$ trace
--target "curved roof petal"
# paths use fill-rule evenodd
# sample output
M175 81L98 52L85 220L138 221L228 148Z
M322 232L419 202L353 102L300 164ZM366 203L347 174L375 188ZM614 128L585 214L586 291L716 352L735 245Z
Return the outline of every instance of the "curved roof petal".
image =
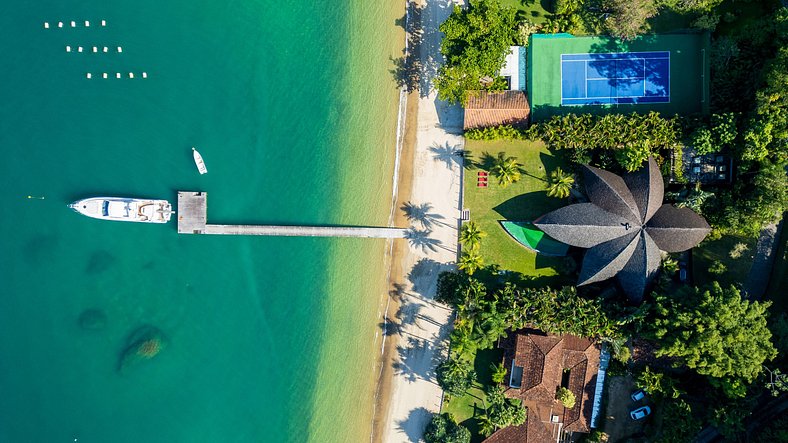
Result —
M586 252L583 260L581 272L577 284L578 286L592 283L608 279L614 277L630 260L638 245L639 231L636 231L621 237L606 242L593 247Z
M592 203L581 203L562 207L539 218L533 224L550 236L559 241L569 245L584 248L590 248L605 242L628 234L633 228L630 221L623 217L608 212Z
M638 303L642 301L647 286L656 274L661 264L661 254L658 246L649 236L646 232L640 231L637 241L638 245L635 250L630 259L617 275L617 278L622 288L629 299L633 303Z
M645 223L656 213L663 201L664 195L664 182L658 166L653 157L649 157L646 167L635 172L624 175L623 179L630 190L639 210L641 223Z
M660 208L648 222L645 229L660 249L669 252L679 252L687 250L699 244L711 230L705 219L688 208L678 208L669 204L664 204Z
M620 176L604 170L590 166L585 166L583 174L586 192L590 201L603 209L617 215L625 218L634 223L641 224L641 220L640 211L631 192L624 181Z

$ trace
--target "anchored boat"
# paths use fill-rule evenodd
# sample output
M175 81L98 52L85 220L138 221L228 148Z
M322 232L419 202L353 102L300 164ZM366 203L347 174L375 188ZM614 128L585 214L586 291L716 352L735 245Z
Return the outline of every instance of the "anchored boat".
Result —
M208 172L202 157L200 153L193 147L192 146L194 160L200 174L205 174Z
M171 205L167 200L159 200L113 197L95 197L76 201L68 206L75 211L88 217L107 220L152 223L165 223L169 221L173 213Z

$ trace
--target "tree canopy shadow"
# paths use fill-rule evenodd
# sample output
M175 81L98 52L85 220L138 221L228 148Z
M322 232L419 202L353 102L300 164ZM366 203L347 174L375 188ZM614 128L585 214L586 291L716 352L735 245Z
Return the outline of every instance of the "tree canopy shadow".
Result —
M442 242L438 239L430 237L432 230L418 230L413 228L407 231L406 238L413 248L420 249L424 252L428 251L436 252L439 247L443 249L450 250L444 246L442 246Z
M458 151L458 145L450 145L448 141L443 144L434 143L429 149L433 154L433 158L438 161L445 163L448 169L452 168L454 164L461 165L462 163L461 156L462 152Z
M562 206L568 202L564 200L548 197L544 191L536 191L523 194L513 197L494 207L493 210L506 220L515 221L532 221L549 212Z
M442 214L430 212L433 208L432 204L428 203L415 204L409 201L399 208L405 213L408 220L413 224L418 223L426 230L431 230L434 223L445 218L441 215Z
M434 369L437 366L436 359L437 354L436 349L430 341L413 336L408 336L404 344L397 344L398 360L392 364L393 369L411 383L421 379L432 383L436 383L436 375Z
M414 292L423 297L432 299L435 291L437 282L436 277L442 272L452 269L448 264L444 264L428 258L421 258L413 267L408 275L408 279L412 283Z
M426 427L432 418L433 413L423 407L419 407L410 411L406 419L397 422L397 428L404 432L411 443L419 443L422 439Z
M427 2L423 5L419 5L413 2L408 2L406 14L395 20L395 24L405 30L407 34L407 46L400 57L391 59L393 67L390 71L394 78L399 88L404 88L408 92L418 92L421 98L428 96L433 87L433 80L437 75L441 63L439 30L437 26L424 26L427 5L432 9L428 12L433 16L441 17L445 14L439 10L452 7L452 2Z

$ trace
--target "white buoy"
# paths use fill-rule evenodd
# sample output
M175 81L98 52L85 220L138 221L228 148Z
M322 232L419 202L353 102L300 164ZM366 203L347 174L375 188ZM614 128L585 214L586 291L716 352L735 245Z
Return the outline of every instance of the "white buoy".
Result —
M121 78L121 73L116 73L116 78L119 79Z
M106 26L106 22L105 20L101 20L101 25L102 27Z
M79 53L83 52L83 47L79 46L78 48L78 52L81 52Z
M142 78L147 78L147 74L146 72L142 72Z
M85 27L89 27L90 26L90 22L86 20L84 23Z
M61 28L63 27L63 22L58 22L58 27Z
M66 52L71 52L71 46L66 46Z
M49 27L50 27L48 22L44 22L44 27L45 29L49 29Z
M94 53L98 52L98 48L95 46L92 48Z
M108 78L108 74L107 73L103 73L103 78L106 79Z
M108 52L108 47L103 47L103 52L106 53Z
M87 79L91 79L92 78L92 74L91 73L87 73L86 76Z
M75 21L71 21L71 27L76 27L76 23Z
M134 74L133 73L129 73L129 78L133 79L134 78Z
M122 47L120 46L117 47L117 52L120 53L122 53Z

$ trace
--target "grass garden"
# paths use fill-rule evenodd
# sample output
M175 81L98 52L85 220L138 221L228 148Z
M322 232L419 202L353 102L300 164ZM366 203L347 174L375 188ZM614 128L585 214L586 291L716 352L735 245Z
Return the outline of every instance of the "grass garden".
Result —
M479 251L485 265L495 264L504 269L516 272L542 283L547 283L546 279L555 282L560 279L557 269L562 265L564 258L538 255L515 241L500 225L501 220L520 221L532 221L544 214L567 204L566 200L546 196L546 174L558 167L565 166L562 160L551 153L541 141L475 141L469 140L466 145L466 166L464 184L464 207L470 210L470 218L488 235L481 239ZM494 159L499 152L504 152L506 156L515 157L522 166L521 180L506 186L499 184L493 174L488 174L488 187L477 187L477 176L480 171L489 173Z

